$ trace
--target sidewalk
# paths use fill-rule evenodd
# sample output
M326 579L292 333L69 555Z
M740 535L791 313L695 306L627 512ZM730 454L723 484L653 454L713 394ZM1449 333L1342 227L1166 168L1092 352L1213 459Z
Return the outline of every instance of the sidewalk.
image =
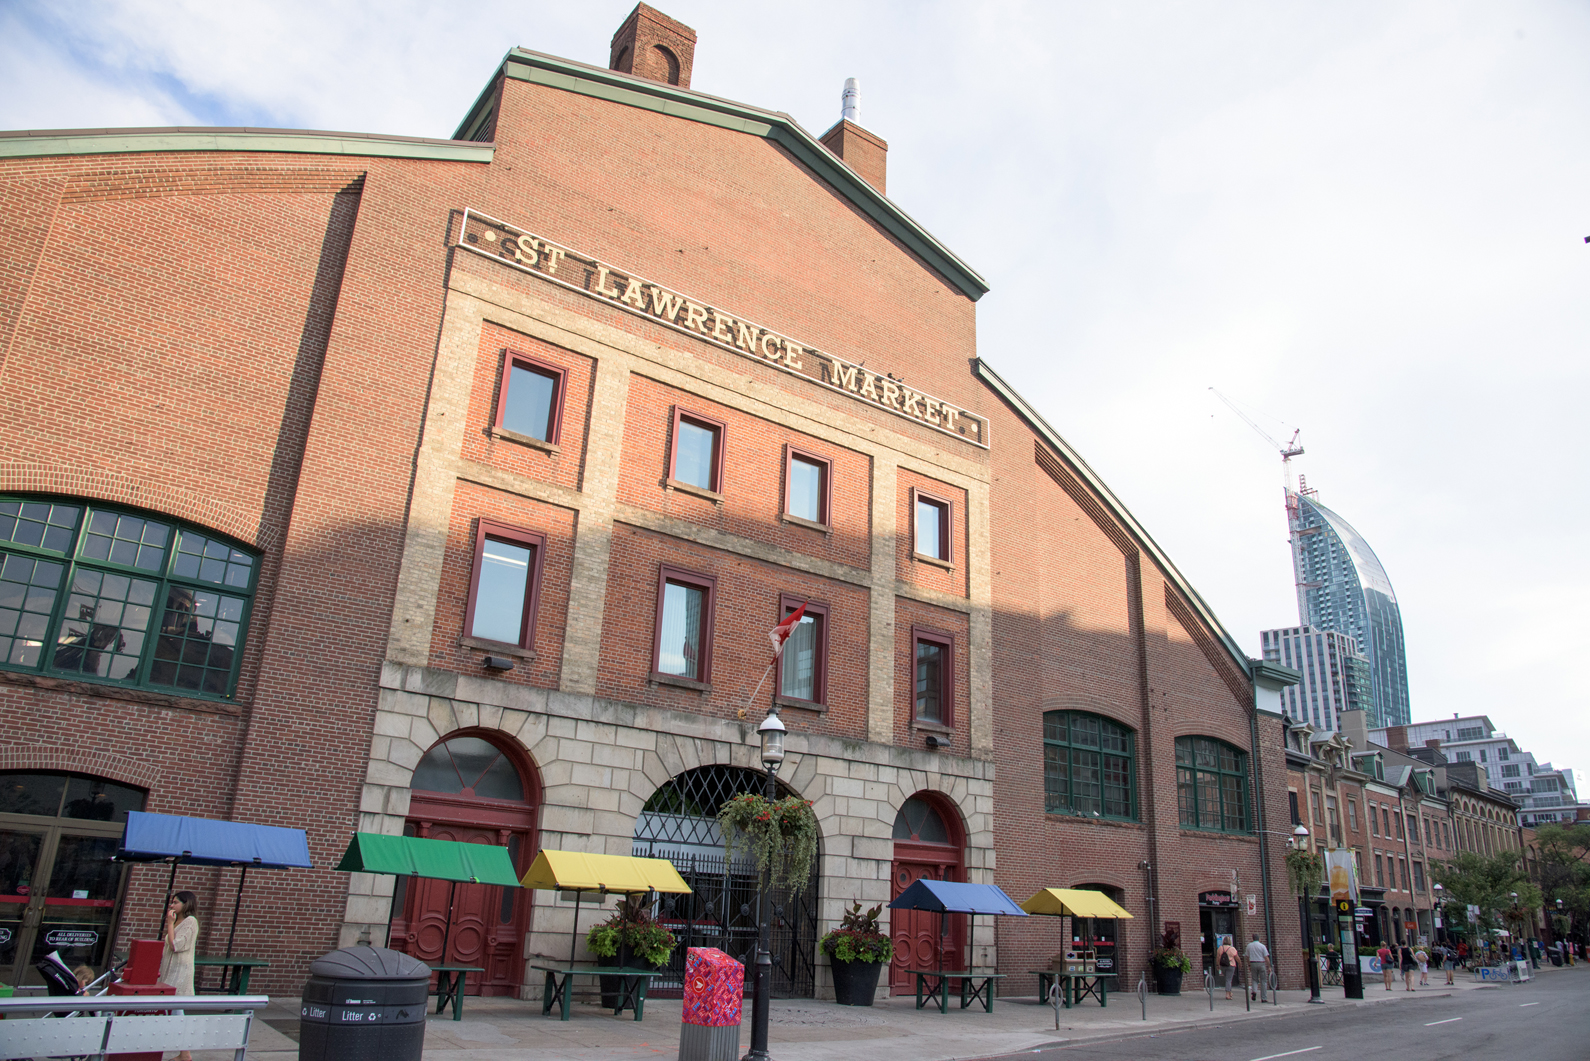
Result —
M807 1000L775 1001L771 1005L770 1050L777 1061L854 1061L864 1053L868 1061L948 1061L1011 1053L1060 1042L1200 1024L1263 1020L1312 1009L1304 991L1282 992L1280 1004L1246 1006L1240 994L1228 1003L1217 988L1213 1010L1201 987L1177 997L1147 996L1147 1021L1135 992L1111 994L1107 1009L1090 1000L1071 1010L1061 1009L1057 1031L1053 1009L1029 997L1001 997L990 1014L980 1008L961 1010L953 997L947 1015L932 1009L917 1011L912 996L887 999L868 1009ZM568 1061L572 1059L646 1059L678 1057L680 1000L649 999L643 1023L577 1003L569 1023L541 1016L540 1003L501 998L468 999L463 1021L432 1016L426 1029L425 1061ZM1446 987L1443 975L1432 971L1431 985L1407 994L1399 977L1389 993L1378 980L1365 984L1364 1001L1345 1001L1340 987L1324 988L1325 1007L1341 1009L1455 995L1477 990L1516 990L1515 985L1471 983L1461 973L1456 984ZM284 1000L269 1007L250 1040L249 1057L262 1061L296 1061L297 1003ZM1542 967L1539 977L1582 974L1589 966L1560 969ZM740 1049L750 1047L750 1005L747 999ZM198 1061L219 1061L230 1054L197 1052Z

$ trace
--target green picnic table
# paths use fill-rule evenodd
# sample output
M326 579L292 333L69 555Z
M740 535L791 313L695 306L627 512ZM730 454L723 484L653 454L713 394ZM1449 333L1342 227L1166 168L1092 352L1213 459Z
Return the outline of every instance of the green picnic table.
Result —
M253 968L266 968L270 964L266 960L241 956L221 957L198 957L194 959L196 978L200 967L218 967L223 969L221 984L218 993L240 995L247 994L250 976Z
M450 1003L453 1008L453 1021L461 1020L463 996L467 974L471 972L479 973L484 971L483 967L478 967L455 965L431 965L431 969L437 974L437 990L438 1004L435 1012L440 1015Z
M550 1014L554 1005L560 1006L560 1020L567 1021L571 1018L572 980L574 976L610 976L622 978L622 985L614 1015L620 1015L625 1008L632 1008L636 1023L643 1019L647 988L651 978L665 974L661 971L619 967L534 964L531 968L544 972L543 1015Z
M966 1009L975 1001L982 1001L986 1012L992 1012L994 996L994 982L1007 974L962 971L906 969L907 974L916 976L916 1007L918 1011L937 998L941 1013L947 1013L948 981L954 979L960 980L960 1009ZM924 986L927 979L937 979L935 986L924 996Z
M1057 973L1051 970L1032 970L1032 974L1038 976L1040 1002L1048 1002L1051 982L1060 981L1061 998L1065 1008L1069 1009L1075 1004L1080 1004L1084 998L1091 996L1099 1000L1101 1007L1107 1006L1108 980L1115 979L1116 973L1091 973L1075 972Z

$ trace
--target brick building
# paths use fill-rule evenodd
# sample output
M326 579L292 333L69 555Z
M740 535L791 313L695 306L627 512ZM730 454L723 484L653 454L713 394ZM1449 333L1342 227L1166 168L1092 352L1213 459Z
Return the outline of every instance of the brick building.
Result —
M5 444L0 449L0 827L7 867L0 879L0 980L19 974L52 930L88 933L68 957L102 963L111 943L154 930L165 871L106 863L128 808L305 827L316 867L333 866L354 829L506 844L522 869L540 847L670 856L695 884L696 896L658 911L690 939L745 949L751 876L722 859L713 808L756 780L756 724L775 705L792 734L782 785L812 802L823 834L820 866L806 887L778 897L776 988L795 995L829 990L813 941L851 901L882 902L920 875L999 883L1020 900L1042 885L1103 887L1137 915L1113 944L1133 982L1161 928L1175 922L1189 948L1221 931L1296 936L1275 835L1286 833L1278 692L1296 673L1248 660L1150 537L1055 431L978 356L974 312L986 282L883 195L887 142L853 120L815 138L787 116L691 91L695 31L641 4L613 37L609 69L512 49L450 140L244 129L89 130L0 134L0 309ZM306 961L338 945L383 938L430 959L441 953L446 890L323 868L250 880L237 948L272 961L258 982L273 994L298 990ZM575 906L559 894L462 887L447 956L488 970L470 990L517 994L528 958L568 956ZM983 923L948 956L1019 973L1063 946L1059 923ZM182 869L206 913L201 950L218 946L235 872ZM898 964L935 960L937 920L894 917ZM805 601L809 614L761 694L769 628Z

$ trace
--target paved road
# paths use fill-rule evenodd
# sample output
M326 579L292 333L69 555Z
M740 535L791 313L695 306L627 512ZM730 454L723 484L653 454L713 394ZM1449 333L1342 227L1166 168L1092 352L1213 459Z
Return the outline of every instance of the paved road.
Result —
M1525 985L1506 985L1466 992L1456 997L1401 1000L1395 1003L1283 1015L1241 1026L1213 1025L1110 1040L1057 1045L1012 1056L1011 1061L1285 1061L1486 1061L1502 1057L1511 1061L1587 1061L1590 1057L1590 979L1572 974L1547 976Z

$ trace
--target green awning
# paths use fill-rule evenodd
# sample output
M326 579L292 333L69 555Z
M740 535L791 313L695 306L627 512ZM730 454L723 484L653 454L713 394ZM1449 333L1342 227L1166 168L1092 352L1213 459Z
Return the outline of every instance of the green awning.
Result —
M517 887L519 883L506 847L392 835L356 833L336 869L343 871L413 876L458 882L500 885Z

